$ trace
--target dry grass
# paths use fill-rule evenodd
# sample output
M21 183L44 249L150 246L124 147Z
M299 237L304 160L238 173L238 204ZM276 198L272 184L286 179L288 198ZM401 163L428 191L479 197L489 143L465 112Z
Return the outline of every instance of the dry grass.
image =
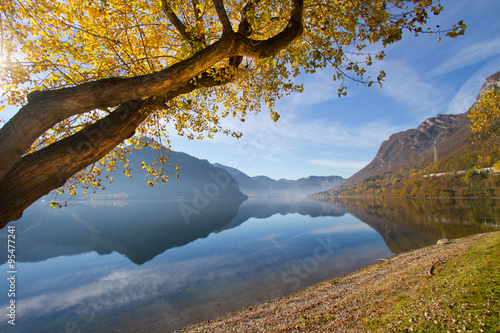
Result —
M381 317L369 322L368 327L374 330L382 331L417 332L500 332L500 233L497 233L486 239L463 255L449 261L440 267L435 276L420 284L416 296L402 295L395 300L391 310Z
M424 308L418 302L428 304L428 299L421 298L422 288L438 278L443 266L464 255L469 249L489 238L491 234L481 234L453 241L449 244L432 246L406 253L384 260L360 270L308 288L294 294L212 320L186 328L181 332L365 332L374 329L384 331L395 331L399 321L405 318L393 313L394 309L399 312L403 307L413 302L415 306ZM429 271L433 264L435 275L430 275ZM406 324L402 329L412 330ZM497 231L496 238L500 235ZM498 305L498 293L496 300Z

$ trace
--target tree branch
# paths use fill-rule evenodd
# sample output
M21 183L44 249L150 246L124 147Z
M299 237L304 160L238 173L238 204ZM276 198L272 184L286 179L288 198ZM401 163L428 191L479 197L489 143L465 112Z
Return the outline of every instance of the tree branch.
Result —
M197 41L203 43L203 45L206 45L206 37L204 32L205 30L205 24L203 20L203 15L199 7L200 6L198 0L192 0L192 4L195 18L197 31L198 33L203 32L198 36L194 36L196 40Z
M223 0L213 0L214 6L218 16L220 22L221 22L223 29L223 34L232 33L233 31L229 18L226 11L224 7Z
M294 5L289 22L286 28L275 36L263 41L258 41L247 38L241 34L225 34L216 42L199 51L191 57L175 64L161 71L145 75L128 78L111 78L85 83L72 87L48 91L34 91L28 95L28 103L6 124L0 130L0 142L9 142L0 146L0 155L5 161L0 167L0 180L4 177L18 159L29 149L32 143L47 130L68 117L97 109L116 106L129 101L162 94L169 91L173 91L215 64L223 59L238 56L247 56L255 58L264 58L274 55L289 44L302 33L302 22L303 0L294 0ZM233 65L238 65L238 61L233 61Z
M202 17L201 10L200 12L199 5L199 1L197 0L192 0L192 5L195 18L196 21L199 22L203 22Z
M149 115L150 110L146 108L147 100L134 100L121 105L109 115L80 131L31 154L25 156L19 160L0 182L0 227L4 226L7 222L20 218L24 209L44 195L65 184L68 178L89 165L98 161L116 146L135 133L135 128Z
M128 78L111 78L85 83L72 87L48 91L34 91L28 95L28 103L6 124L0 130L0 142L9 142L0 146L0 154L6 162L0 165L0 180L4 177L18 159L29 149L32 143L47 130L68 117L97 109L116 106L129 101L162 94L169 91L173 91L225 58L237 56L247 56L255 58L265 58L273 55L285 47L303 32L302 22L303 0L294 0L294 5L289 22L286 28L276 36L263 41L256 41L239 34L225 34L219 40L196 53L191 57L175 64L161 71L145 75Z
M266 58L274 55L284 48L302 34L303 30L303 24L302 20L303 16L303 0L293 0L293 7L289 21L285 29L276 35L266 40L258 41L260 40L255 40L238 35L240 37L237 41L238 47L238 55L247 56L253 58Z
M246 37L249 37L252 31L252 28L248 20L248 15L250 12L254 12L256 5L261 1L259 0L255 0L253 1L251 0L247 2L242 11L242 18L239 25L238 29L238 33Z
M228 36L222 38L189 58L173 65L161 71L150 74L128 78L111 78L85 83L72 87L48 91L34 91L28 95L28 103L17 112L0 130L0 142L9 143L0 145L0 154L5 162L0 165L0 180L14 164L30 147L33 142L46 131L61 121L73 115L80 114L96 109L111 107L133 100L145 98L156 95L160 95L178 88L218 62L234 54L234 38Z
M146 103L166 101L199 88L221 85L230 81L234 78L216 75L217 69L209 69L223 59L230 59L230 66L239 67L243 56L262 58L272 56L284 48L302 33L303 0L292 0L294 4L289 22L286 28L275 36L263 41L259 41L248 38L252 33L245 16L236 33L231 30L230 23L222 4L222 0L213 0L226 33L216 42L197 52L191 57L155 73L128 78L109 78L51 91L34 91L27 96L28 103L6 124L0 130L0 154L2 161L0 168L0 224L19 218L26 207L50 191L63 185L69 177L100 159L120 143L134 134L135 129L153 111L152 107L146 108ZM34 141L49 129L61 121L71 116L84 113L92 110L118 106L116 110L100 120L80 131L33 153L23 156Z
M253 12L255 10L255 6L258 4L259 0L254 1L250 0L244 7L242 11L242 18L238 27L238 34L244 37L250 37L252 32L252 28L248 20L248 16L249 12ZM243 59L243 56L234 56L229 59L229 64L234 67L238 67L241 63Z
M136 100L124 103L108 115L78 132L33 153L22 157L6 175L0 183L0 229L9 221L19 219L23 211L39 198L60 187L73 175L87 166L97 162L119 144L134 134L136 129L156 108L181 95L186 94L202 87L212 87L228 83L232 79L226 78L221 80L214 78L214 73L204 72L196 81L192 80L173 91L168 92L165 96L157 96L142 100Z
M195 37L192 35L184 24L177 16L172 9L168 1L169 0L163 0L161 1L162 5L162 9L163 11L166 15L168 19L186 41L191 45L195 42Z

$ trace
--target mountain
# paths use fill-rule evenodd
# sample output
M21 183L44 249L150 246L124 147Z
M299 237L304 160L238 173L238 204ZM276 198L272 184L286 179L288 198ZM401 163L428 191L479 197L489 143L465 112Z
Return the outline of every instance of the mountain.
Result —
M295 180L289 180L285 179L275 180L265 176L259 176L251 177L237 169L217 163L213 166L226 170L237 182L241 191L245 194L251 196L264 196L268 195L279 196L288 196L305 195L326 190L338 185L345 180L339 176L312 176Z
M265 189L261 184L255 181L255 179L249 176L237 169L217 163L214 163L213 165L224 170L230 174L236 181L240 189L244 194L249 195L253 195L256 193L262 193Z
M147 171L142 168L142 161L150 165L160 152L148 146L134 151L127 156L132 177L126 177L121 168L115 173L109 175L114 177L112 184L105 185L105 190L83 195L83 199L132 199L151 200L180 198L198 200L201 205L208 200L217 199L226 199L245 198L244 194L240 191L237 183L231 175L224 170L212 165L208 161L198 159L185 153L166 150L165 154L169 155L167 162L173 166L179 165L181 170L175 171L174 167L165 166L165 172L179 174L178 179L170 174L168 182L158 183L151 187L148 183Z
M441 114L426 120L415 129L411 129L391 135L389 139L382 143L374 159L366 166L344 182L341 187L356 186L365 180L384 172L390 172L413 165L439 161L453 155L466 153L474 149L469 139L472 134L469 126L470 122L468 116L470 109L466 113L455 115ZM487 78L477 98L476 103L484 93L495 87L500 89L500 72Z

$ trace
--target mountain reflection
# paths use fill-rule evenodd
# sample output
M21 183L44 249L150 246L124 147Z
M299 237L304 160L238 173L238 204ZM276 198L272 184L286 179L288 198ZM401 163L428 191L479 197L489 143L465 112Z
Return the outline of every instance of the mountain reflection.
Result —
M311 217L330 216L342 216L347 212L374 229L381 235L391 252L396 254L432 244L442 238L459 238L472 234L497 230L500 219L497 200L384 199L334 199L328 202L308 200L297 198L270 198L240 200L212 200L206 203L187 201L96 201L74 203L69 207L62 209L52 209L42 202L38 203L25 212L24 217L16 224L19 247L16 258L21 262L37 262L60 256L81 254L94 251L101 255L109 254L114 251L124 255L135 264L141 265L171 248L180 247L211 234L237 227L252 218L263 219L276 215L298 214ZM0 263L5 263L5 257Z
M22 219L17 224L18 243L22 243L18 251L18 261L27 262L40 261L63 255L71 255L93 251L103 255L115 251L124 255L136 264L143 264L168 249L185 245L199 238L204 238L217 229L222 228L230 222L237 212L242 200L213 200L205 206L188 201L101 201L75 203L63 209L46 208L47 203L40 203L25 213Z
M275 199L225 200L212 200L206 203L190 201L105 201L73 202L71 206L63 209L54 209L47 207L47 202L40 202L26 211L23 217L16 225L19 243L18 262L34 262L64 255L74 255L94 251L102 255L115 251L124 255L134 263L140 265L171 248L180 247L201 238L206 238L209 234L237 227L251 218L264 218L277 214L284 215L294 213L313 217L322 216L341 216L345 212L328 203L299 199L293 200ZM4 259L0 264L6 263Z
M315 201L298 198L267 198L240 200L114 201L99 200L84 202L72 202L70 208L52 209L42 202L30 208L16 225L16 262L20 263L19 285L24 286L18 296L20 321L15 330L21 332L64 332L68 323L75 323L77 330L97 333L113 331L150 331L151 326L166 332L293 292L324 280L348 273L399 252L434 243L440 238L454 238L498 228L499 214L498 201L472 201L347 199L330 202ZM3 280L0 289L8 290L8 280ZM6 229L0 231L0 241L6 238ZM8 325L5 320L0 326L1 331ZM122 255L104 255L113 251Z
M441 199L437 198L429 199L381 198L333 198L328 202L341 208L373 228L380 234L391 251L396 254L433 244L438 240L444 238L459 238L474 234L498 230L500 218L499 200L491 199Z

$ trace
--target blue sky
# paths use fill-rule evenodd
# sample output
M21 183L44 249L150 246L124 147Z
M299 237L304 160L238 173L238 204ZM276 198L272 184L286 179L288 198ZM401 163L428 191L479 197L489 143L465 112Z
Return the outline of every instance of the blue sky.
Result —
M212 162L216 162L237 168L251 176L266 175L275 179L296 179L313 175L337 175L347 178L362 168L374 158L381 143L395 132L417 127L426 118L445 113L463 113L470 107L486 77L500 70L500 0L443 0L444 11L432 21L430 26L450 27L463 19L468 27L464 36L454 39L444 37L438 44L436 35L415 37L408 33L402 41L386 49L387 56L383 61L373 64L373 74L383 69L388 74L382 89L374 85L370 88L349 84L348 97L338 98L336 93L338 86L332 79L332 71L328 70L299 77L305 88L302 94L288 96L277 103L277 110L282 116L275 124L265 111L257 115L249 115L244 124L229 118L223 122L225 126L243 132L243 137L238 140L223 135L201 141L191 141L178 137L171 137L172 148ZM12 112L4 112L1 117L7 119Z
M278 103L277 111L282 115L278 123L273 123L265 111L256 116L250 115L244 124L230 120L225 123L233 129L241 130L244 134L240 140L219 136L212 140L194 141L172 138L173 148L207 160L235 167L251 176L266 175L275 178L295 179L312 175L339 175L347 178L369 163L375 156L382 142L396 132L416 127L427 118L439 114L450 113L455 114L465 112L472 105L486 77L500 70L500 0L447 0L442 2L445 9L440 15L434 18L431 26L449 27L463 19L468 26L465 35L455 39L443 37L438 44L436 35L415 37L408 33L402 41L387 48L387 58L373 66L375 73L382 69L387 73L386 81L381 89L374 85L370 88L350 84L347 97L338 99L336 91L338 87L332 79L332 70L299 77L305 88L302 94L289 96Z

